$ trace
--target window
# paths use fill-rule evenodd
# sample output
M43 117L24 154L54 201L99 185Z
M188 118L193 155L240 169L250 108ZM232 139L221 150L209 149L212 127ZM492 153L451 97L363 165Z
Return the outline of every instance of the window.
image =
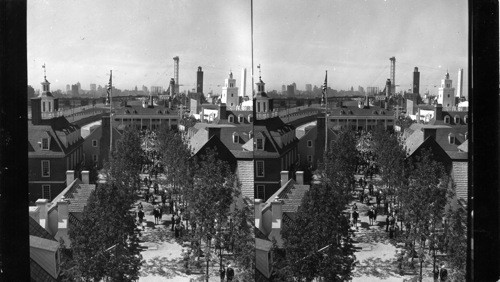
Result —
M460 118L457 114L454 118L454 123L456 124L460 124Z
M52 103L48 102L48 111L51 112L51 104Z
M307 161L310 163L312 163L313 159L312 155L307 155Z
M93 147L97 147L97 140L95 139L93 140L92 141L92 145Z
M49 139L47 138L42 138L42 150L49 150Z
M98 155L94 154L93 153L92 158L93 162L96 163L98 162Z
M45 102L42 102L42 112L45 112L46 107L45 106Z
M252 115L248 115L248 122L253 122L253 116Z
M231 93L231 97L234 97L234 95L235 94Z
M237 133L235 133L237 132L233 133L233 143L238 143L239 141L239 137Z
M238 121L239 123L243 123L244 121L244 119L242 115L239 115L238 117Z
M444 122L447 124L451 123L450 122L450 118L447 114L444 118Z
M49 185L42 185L42 197L43 199L47 199L50 200L51 198L51 186Z
M454 135L450 133L448 136L449 142L449 144L455 144L455 137Z
M257 193L256 198L259 199L264 199L265 197L265 186L263 185L257 185Z
M256 165L257 171L256 169L257 175L257 177L264 177L264 161L256 161Z
M264 148L264 142L263 138L257 138L256 140L256 144L257 150L263 150Z
M48 160L43 160L41 161L42 169L42 177L50 177L50 161Z
M234 121L234 117L235 116L231 115L228 117L228 121L231 123L235 122Z
M230 106L232 107L234 104L235 103L231 103Z
M307 147L312 147L312 140L308 140L307 143Z

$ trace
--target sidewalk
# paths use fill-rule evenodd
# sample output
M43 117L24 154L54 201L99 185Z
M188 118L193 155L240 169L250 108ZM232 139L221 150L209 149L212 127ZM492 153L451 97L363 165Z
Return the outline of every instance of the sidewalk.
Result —
M137 204L142 203L145 216L142 225L143 230L140 236L141 253L143 261L139 274L139 281L149 282L158 281L177 281L181 282L198 281L205 281L204 276L206 269L206 262L202 256L202 267L198 269L190 267L193 273L189 275L185 272L183 257L184 253L188 250L188 246L183 246L176 241L174 237L174 232L170 230L171 218L171 214L163 214L160 224L154 225L154 216L152 215L153 205L141 199ZM218 256L210 261L209 272L210 276L209 281L220 281L219 274ZM156 203L161 203L159 196L156 196Z
M385 215L379 213L375 224L370 227L367 213L371 206L361 203L356 199L349 204L356 203L359 215L358 222L358 230L354 232L354 237L353 237L355 249L356 262L352 276L352 282L368 282L375 281L393 282L410 281L413 277L418 276L418 272L414 273L406 273L403 276L399 274L398 268L397 255L402 249L396 246L396 239L389 239L389 234L385 230ZM423 268L423 281L433 281L431 275L431 268ZM379 175L374 175L373 180L368 182L374 184L378 190L382 188L377 185L380 181ZM371 197L370 203L376 205L375 197ZM356 181L362 176L356 175Z

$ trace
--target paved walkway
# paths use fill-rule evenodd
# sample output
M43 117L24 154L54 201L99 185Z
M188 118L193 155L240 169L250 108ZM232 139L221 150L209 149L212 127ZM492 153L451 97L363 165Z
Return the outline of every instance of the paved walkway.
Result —
M182 246L180 241L176 240L173 232L170 228L171 220L171 214L163 214L160 224L154 224L154 216L152 215L153 205L141 199L137 204L141 203L145 214L140 239L140 244L142 249L141 254L144 262L140 270L139 281L149 282L156 281L177 281L181 282L200 281L204 281L204 274L206 270L206 262L202 256L202 267L199 269L193 269L191 274L186 274L183 258L188 249L187 245ZM210 264L209 270L210 276L209 281L220 281L218 272L219 270L218 256ZM161 203L160 197L156 196L156 203ZM145 186L141 182L141 188L145 188ZM146 176L141 174L142 179Z
M418 273L404 273L404 275L400 275L398 270L397 253L403 249L396 246L396 239L389 239L389 234L385 230L385 221L386 215L378 213L376 224L370 225L367 213L371 206L360 203L357 199L350 204L356 203L359 215L358 224L358 230L354 232L354 245L356 249L355 255L357 260L353 272L353 282L374 282L378 281L391 282L412 281L411 279L418 275ZM434 281L431 277L431 270L433 269L428 267L423 270L424 276L423 281ZM374 176L372 183L378 188L381 188L377 184L381 181L378 176ZM375 197L372 197L370 203L376 204ZM361 176L356 176L357 181Z

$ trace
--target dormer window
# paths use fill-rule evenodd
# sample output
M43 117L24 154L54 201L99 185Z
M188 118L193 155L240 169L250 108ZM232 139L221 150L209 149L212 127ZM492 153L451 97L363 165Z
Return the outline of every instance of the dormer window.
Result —
M260 137L256 139L256 149L259 150L264 150L264 139L261 137Z
M234 123L234 116L232 115L231 114L228 118L228 122L233 123Z
M42 150L49 150L49 138L42 138L42 145L41 143Z
M239 123L243 123L244 121L244 119L242 115L239 115L238 117L238 121Z
M465 115L464 118L464 123L467 124L468 124L468 115Z
M449 124L450 122L450 116L446 115L444 118L444 123Z
M450 133L448 136L449 144L455 144L455 138L454 134Z
M239 137L237 133L235 131L232 136L233 138L233 143L239 143Z
M460 124L460 118L457 114L455 117L454 115L454 123L456 124Z
M248 115L248 122L253 122L253 117L250 113L250 115Z

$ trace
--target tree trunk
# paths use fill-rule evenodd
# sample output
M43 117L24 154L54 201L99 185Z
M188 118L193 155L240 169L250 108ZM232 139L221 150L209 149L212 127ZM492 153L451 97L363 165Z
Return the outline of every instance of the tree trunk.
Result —
M419 273L420 282L422 282L423 277L422 276L423 261L421 259L420 262L420 275Z

